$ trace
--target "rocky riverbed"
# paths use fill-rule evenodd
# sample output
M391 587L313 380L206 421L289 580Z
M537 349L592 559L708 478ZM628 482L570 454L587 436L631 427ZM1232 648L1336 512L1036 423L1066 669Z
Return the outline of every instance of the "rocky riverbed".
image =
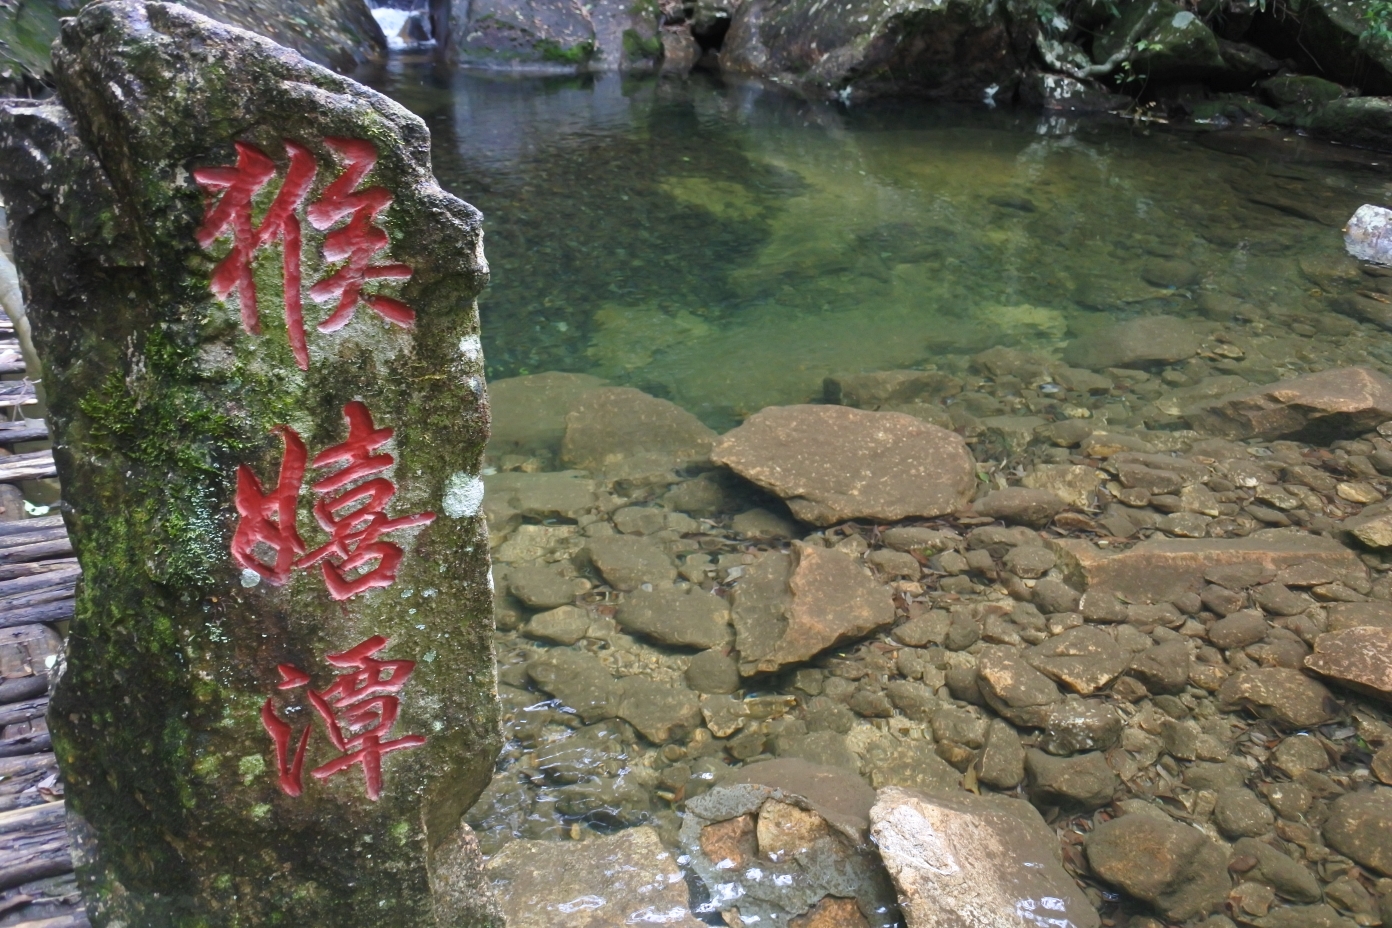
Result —
M930 925L944 897L964 925L1041 924L1053 901L1072 925L1341 926L1392 923L1392 380L1361 348L1382 336L1356 301L1382 304L1381 271L1345 264L1329 268L1328 312L1297 322L1234 307L1202 317L1138 316L1046 353L996 348L922 369L836 375L807 403L765 408L722 436L673 403L587 375L546 372L492 383L494 427L486 499L494 549L500 683L508 741L494 781L470 815L507 906L525 882L530 924L567 924L566 900L526 882L538 854L592 860L594 925L654 903L640 892L605 894L605 873L636 866L653 887L687 879L690 912L713 925ZM1324 329L1305 352L1280 348L1311 323Z

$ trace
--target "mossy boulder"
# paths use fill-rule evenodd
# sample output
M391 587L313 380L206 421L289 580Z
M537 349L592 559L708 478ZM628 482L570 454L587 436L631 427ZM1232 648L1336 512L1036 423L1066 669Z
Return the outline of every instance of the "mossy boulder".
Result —
M1317 136L1351 145L1383 151L1392 151L1392 97L1357 97L1332 100L1315 109L1311 115L1299 121L1300 125Z
M993 0L852 0L834 5L813 0L747 0L735 12L720 55L723 68L772 80L814 96L859 99L887 93L980 102L990 89L1008 99L1019 81L1027 58L1033 9Z
M1273 106L1309 113L1315 108L1346 96L1349 92L1339 84L1311 75L1284 74L1264 81L1259 85L1263 95Z
M1199 17L1169 0L1134 0L1121 8L1121 15L1104 28L1095 40L1092 53L1095 62L1105 62L1129 46L1133 49L1125 61L1124 69L1115 74L1124 81L1168 82L1178 80L1211 80L1225 76L1229 69L1216 35Z
M567 73L650 69L661 52L661 43L656 39L659 14L656 3L626 0L597 0L591 3L563 0L454 0L451 31L452 54L463 64L540 73Z
M367 0L185 0L183 5L225 23L253 31L297 51L310 60L345 73L385 52L386 40L372 14ZM8 0L0 3L0 91L22 95L50 71L50 47L58 35L60 18L74 16L87 0Z
M489 781L499 745L486 536L478 475L488 422L474 298L486 281L478 213L434 183L426 127L402 107L267 40L166 3L95 2L64 24L53 70L62 104L9 101L0 107L0 182L46 375L65 516L82 569L67 670L53 699L49 728L66 783L80 882L96 928L481 926L497 924L464 813ZM301 297L306 345L293 339L295 294Z
M1301 70L1370 94L1392 94L1392 41L1371 29L1369 16L1373 8L1373 0L1283 0L1268 5L1254 20L1246 37L1277 56L1297 62Z

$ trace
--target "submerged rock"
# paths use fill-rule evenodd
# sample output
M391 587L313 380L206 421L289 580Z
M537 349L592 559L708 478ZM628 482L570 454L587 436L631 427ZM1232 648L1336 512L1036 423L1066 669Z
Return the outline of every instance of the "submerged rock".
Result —
M1121 552L1108 551L1078 539L1065 539L1052 543L1059 556L1059 567L1071 585L1080 590L1112 593L1134 603L1165 603L1202 587L1205 573L1219 568L1256 568L1274 574L1280 568L1312 561L1338 573L1366 576L1366 570L1353 551L1326 537L1302 534L1269 532L1236 539L1173 539L1154 537Z
M1112 636L1093 626L1084 625L1064 631L1027 651L1025 657L1032 667L1077 693L1089 695L1101 689L1126 670L1130 659L1116 643Z
M544 651L526 665L526 673L538 687L556 697L567 707L575 711L585 723L589 723L616 717L622 692L614 678L598 659L591 653L562 648Z
M606 581L616 589L625 592L637 590L645 584L654 585L669 583L677 578L677 570L671 559L658 544L642 536L610 535L591 538L585 550L591 561Z
M864 411L847 407L803 405L765 408L719 439L710 457L786 500L795 517L820 526L851 519L868 518L891 521L914 516L929 517L951 512L967 503L975 486L975 463L960 436L904 414Z
M1008 523L1043 527L1067 505L1060 495L1049 489L1034 489L1022 487L1008 487L990 493L974 502L973 507L978 514L989 518L1000 519Z
M1260 716L1294 728L1308 728L1333 720L1339 712L1339 706L1326 687L1297 670L1281 667L1268 667L1238 672L1224 681L1217 695L1223 709L1248 708Z
M1314 641L1314 653L1305 659L1305 666L1326 677L1353 689L1392 702L1392 627L1369 627L1350 628L1321 635Z
M583 393L566 415L566 429L561 448L562 462L612 480L641 480L662 477L672 470L706 460L716 435L691 413L674 404L628 387L604 387Z
M1333 802L1323 829L1324 837L1334 849L1384 876L1392 876L1392 788L1376 786L1342 796Z
M1039 802L1089 809L1100 808L1111 801L1122 782L1107 762L1105 755L1099 752L1089 752L1070 757L1055 757L1038 750L1030 750L1026 752L1025 765L1030 780L1032 796Z
M629 631L646 636L663 645L704 649L718 648L726 644L732 636L729 607L724 600L693 586L683 590L667 586L649 591L639 589L629 594L620 605L615 617L619 625Z
M1078 928L1094 928L1101 923L1096 912L1061 865L1057 838L1032 806L1020 800L973 794L929 795L890 786L880 791L871 813L871 834L898 892L900 908L908 928L1015 928L1033 928L1041 924L1067 924Z
M559 519L573 520L593 509L596 503L595 483L584 475L574 472L525 473L520 472L505 472L484 476L484 484L488 506L495 521L504 512L499 508L502 504L516 513L538 520Z
M741 673L746 676L775 671L785 666L805 661L828 648L893 624L895 612L890 592L870 575L857 559L843 551L794 542L792 555L768 553L748 569L736 585L733 597L733 621L736 631Z
M681 871L671 853L664 848L654 828L642 826L583 841L511 841L485 864L509 925L530 928L601 928L659 920L661 924L683 928L700 928L704 924L691 914L688 890Z
M620 697L616 715L628 722L653 744L662 745L682 738L698 726L702 718L698 694L682 685L634 677L630 677L620 681Z
M876 793L854 774L798 760L779 760L748 766L731 779L688 802L679 840L697 875L706 883L714 908L723 912L735 910L746 925L752 921L812 925L865 925L874 928L891 928L899 918L891 884L868 840L869 815ZM827 918L836 911L835 900L843 900L838 922L812 922L812 917Z
M1232 885L1227 870L1227 851L1198 829L1162 817L1145 814L1129 814L1100 824L1087 836L1086 849L1089 865L1098 877L1143 901L1153 904L1167 918L1179 921L1219 909Z
M489 397L491 416L491 432L488 445L489 455L496 456L506 454L559 456L565 432L565 417L575 403L585 394L609 384L600 378L585 374L547 372L504 379L490 383Z
M1104 326L1073 341L1064 351L1064 360L1075 366L1094 369L1144 367L1173 363L1191 357L1199 351L1201 340L1192 322L1171 316L1150 316Z
M1231 394L1184 411L1184 415L1197 430L1229 439L1284 439L1325 442L1366 432L1392 418L1392 380L1367 367L1343 367L1301 376Z

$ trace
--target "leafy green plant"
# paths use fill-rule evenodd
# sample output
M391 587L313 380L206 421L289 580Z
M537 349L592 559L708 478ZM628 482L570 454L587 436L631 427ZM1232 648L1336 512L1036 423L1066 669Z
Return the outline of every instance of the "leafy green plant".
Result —
M1367 25L1364 36L1392 42L1392 0L1370 0L1364 15Z
M622 35L623 48L627 59L632 60L638 60L657 57L662 52L662 45L660 39L653 37L644 37L634 29L625 29Z
M595 42L585 40L567 48L556 41L551 39L542 39L536 42L536 47L545 61L573 65L582 65L588 62L594 57L596 50Z

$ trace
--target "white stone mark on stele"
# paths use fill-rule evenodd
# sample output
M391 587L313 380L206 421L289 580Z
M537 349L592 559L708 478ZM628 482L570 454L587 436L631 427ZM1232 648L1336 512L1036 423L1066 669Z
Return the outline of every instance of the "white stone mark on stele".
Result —
M471 334L462 338L459 344L459 351L464 358L469 361L479 361L482 357L482 353L481 340L477 334Z
M484 496L484 483L479 476L458 471L447 479L442 505L443 512L451 518L471 517L477 515L481 508Z

